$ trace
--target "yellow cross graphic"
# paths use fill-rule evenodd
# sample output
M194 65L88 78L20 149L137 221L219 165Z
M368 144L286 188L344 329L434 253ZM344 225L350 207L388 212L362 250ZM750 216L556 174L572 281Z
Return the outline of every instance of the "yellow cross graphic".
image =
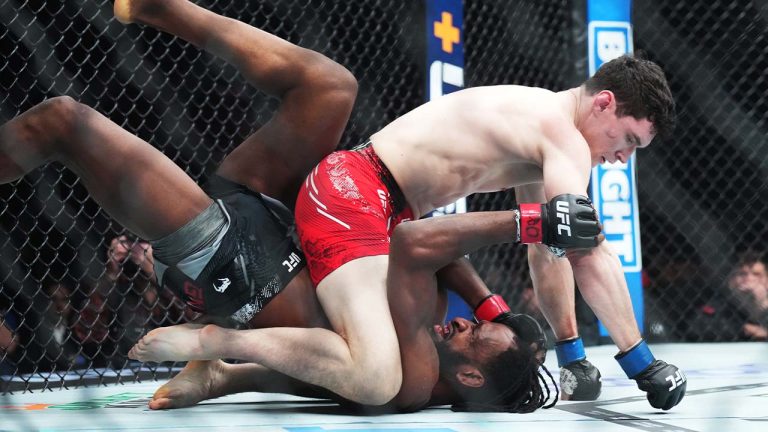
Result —
M459 43L459 28L453 26L452 19L452 15L448 12L442 12L442 22L434 22L434 35L442 40L442 50L448 53L452 53L453 49L453 44Z

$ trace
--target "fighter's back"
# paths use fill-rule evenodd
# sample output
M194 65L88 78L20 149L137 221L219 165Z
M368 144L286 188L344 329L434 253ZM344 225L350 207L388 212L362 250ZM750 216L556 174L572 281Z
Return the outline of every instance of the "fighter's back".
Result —
M556 93L540 88L507 85L472 88L453 93L423 105L396 120L371 137L374 149L398 182L415 214L419 215L473 193L497 191L524 184L542 181L542 162L548 146L554 145L553 129L557 129L557 135L573 136L586 152L590 151L573 124L573 113L568 110L567 93Z

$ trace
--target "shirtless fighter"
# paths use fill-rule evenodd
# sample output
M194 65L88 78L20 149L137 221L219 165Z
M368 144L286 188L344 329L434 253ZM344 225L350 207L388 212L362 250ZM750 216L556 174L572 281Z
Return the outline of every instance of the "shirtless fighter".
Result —
M364 310L366 305L354 302L362 286L382 291L387 269L387 236L398 222L416 217L472 193L517 188L520 242L531 244L529 258L534 284L545 315L558 336L558 361L589 386L592 377L576 332L573 277L587 302L605 325L620 351L616 358L628 377L635 380L653 407L669 410L685 396L686 376L676 367L655 358L638 331L620 263L606 244L600 242L592 224L595 216L590 200L585 195L592 166L604 162L626 161L636 148L647 147L655 136L669 134L674 122L674 103L662 70L650 61L624 56L604 64L595 75L579 87L556 93L538 88L503 86L470 88L436 99L402 116L371 137L368 143L353 151L339 151L328 156L314 169L302 188L296 205L296 219L303 250L310 258L308 265L319 292L335 291L345 307ZM361 313L347 319L346 327L366 327L374 324ZM563 254L558 248L588 250L567 251L567 260L556 257ZM341 304L324 305L326 311Z

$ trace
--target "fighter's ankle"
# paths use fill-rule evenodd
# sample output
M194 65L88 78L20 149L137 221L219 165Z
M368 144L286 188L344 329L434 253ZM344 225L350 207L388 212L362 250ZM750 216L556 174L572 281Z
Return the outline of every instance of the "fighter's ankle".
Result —
M207 399L212 399L224 396L230 393L227 377L225 369L226 365L222 360L213 360L209 362L208 367L209 381L207 385Z

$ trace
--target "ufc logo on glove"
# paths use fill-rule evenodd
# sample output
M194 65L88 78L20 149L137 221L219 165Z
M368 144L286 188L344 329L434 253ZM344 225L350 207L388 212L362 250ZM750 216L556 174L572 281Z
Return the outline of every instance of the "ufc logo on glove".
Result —
M557 224L557 229L558 235L562 235L565 230L567 236L571 237L571 232L569 212L569 205L567 201L557 201L556 206L556 214L561 223Z

